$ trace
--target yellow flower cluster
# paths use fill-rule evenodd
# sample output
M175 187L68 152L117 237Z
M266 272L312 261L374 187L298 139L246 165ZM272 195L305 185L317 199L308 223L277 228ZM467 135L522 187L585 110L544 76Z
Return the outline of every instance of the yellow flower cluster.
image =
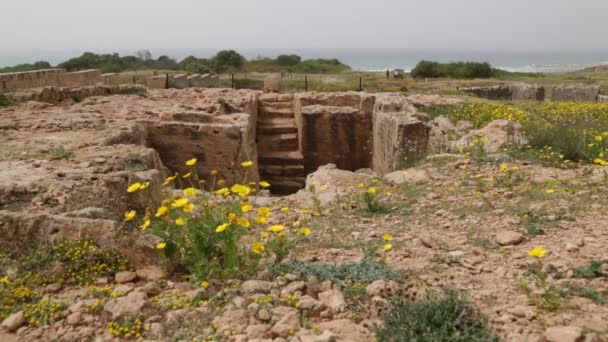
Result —
M197 297L195 296L189 296L181 292L164 292L152 298L151 301L161 307L167 310L176 310L184 308L189 308L198 307L205 303Z
M52 302L47 299L45 299L35 304L30 304L25 306L23 310L25 319L28 324L35 327L48 324L51 320L55 320L61 317L64 311L68 306L64 303Z
M113 335L117 337L130 338L137 338L141 337L144 330L143 327L143 323L141 319L137 318L138 319L130 320L112 321L108 326L109 332Z

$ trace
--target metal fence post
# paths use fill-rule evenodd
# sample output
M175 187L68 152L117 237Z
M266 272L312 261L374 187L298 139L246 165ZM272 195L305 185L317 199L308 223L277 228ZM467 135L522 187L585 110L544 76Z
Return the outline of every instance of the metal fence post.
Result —
M359 91L362 91L362 78L360 75L359 80Z
M305 83L305 92L309 91L308 90L308 81L307 76L306 74L304 79Z
M235 84L234 75L232 72L231 77L231 88L234 89L235 89Z

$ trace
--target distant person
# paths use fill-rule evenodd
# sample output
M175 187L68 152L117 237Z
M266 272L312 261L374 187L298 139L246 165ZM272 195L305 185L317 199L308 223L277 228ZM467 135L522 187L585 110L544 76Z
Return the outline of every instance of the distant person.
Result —
M390 73L388 68L386 71L386 78L389 79L390 77Z

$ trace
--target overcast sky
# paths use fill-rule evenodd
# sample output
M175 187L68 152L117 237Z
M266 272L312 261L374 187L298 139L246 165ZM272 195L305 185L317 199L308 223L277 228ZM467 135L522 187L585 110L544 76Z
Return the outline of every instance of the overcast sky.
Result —
M289 0L0 0L0 55L3 48L74 49L202 48L381 48L391 47L408 48L525 49L606 49L608 44L608 0L303 0L299 1Z

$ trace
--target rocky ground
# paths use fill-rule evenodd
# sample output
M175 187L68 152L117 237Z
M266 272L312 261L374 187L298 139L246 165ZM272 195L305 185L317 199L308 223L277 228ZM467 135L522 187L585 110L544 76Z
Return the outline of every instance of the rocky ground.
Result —
M134 95L89 98L72 106L31 102L0 111L0 256L8 256L27 246L31 233L53 242L98 234L97 244L130 257L130 266L124 264L115 275L96 278L81 284L56 281L31 289L58 306L43 305L36 316L15 312L2 321L0 341L108 341L120 339L194 341L372 341L395 297L424 301L426 296L450 288L466 295L487 319L489 329L503 341L608 341L608 261L608 222L608 175L600 165L559 168L515 160L499 151L482 159L460 154L440 154L429 157L415 167L377 176L372 170L346 171L326 166L306 178L307 189L286 197L252 196L252 203L270 207L273 213L268 224L285 224L299 228L303 209L311 233L289 252L290 267L271 266L272 260L263 260L259 273L251 279L213 279L193 285L182 272L168 274L148 238L121 225L123 211L146 204L140 199L124 195L127 185L137 181L159 183L193 154L187 139L197 132L221 128L231 140L231 128L246 137L246 123L252 117L250 92L216 91L158 91L145 97ZM553 307L544 307L535 301L549 291L533 285L531 268L538 262L527 253L538 245L547 251L542 260L548 276L546 281L558 295ZM19 262L0 263L5 278L0 278L0 286L9 286L13 275L19 274ZM361 195L371 188L379 204L378 210L369 210ZM227 163L245 160L239 153L226 148L220 157ZM418 107L432 101L422 96L411 100ZM317 265L350 265L345 271ZM68 267L60 264L53 269L55 277ZM531 286L531 294L522 290L522 283ZM49 318L42 324L31 317ZM448 105L459 100L441 99ZM377 268L366 268L370 259Z

